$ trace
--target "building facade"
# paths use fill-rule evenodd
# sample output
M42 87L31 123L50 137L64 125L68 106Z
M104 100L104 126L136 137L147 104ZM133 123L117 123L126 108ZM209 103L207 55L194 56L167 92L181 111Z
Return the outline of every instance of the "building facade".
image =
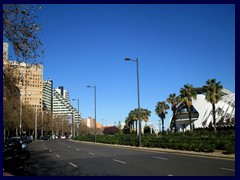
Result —
M192 115L191 122L194 128L196 129L209 127L213 123L212 108L212 104L205 99L205 95L200 92L199 92L196 99L192 100ZM221 90L222 96L222 100L221 100L215 105L216 109L216 123L218 124L227 125L225 124L231 125L235 125L235 93L233 93L226 89ZM176 130L181 132L182 131L190 130L189 116L188 113L186 105L183 104L183 103L179 103L177 107L177 112L176 116L172 116L170 120L170 129L174 131L174 122L176 122Z

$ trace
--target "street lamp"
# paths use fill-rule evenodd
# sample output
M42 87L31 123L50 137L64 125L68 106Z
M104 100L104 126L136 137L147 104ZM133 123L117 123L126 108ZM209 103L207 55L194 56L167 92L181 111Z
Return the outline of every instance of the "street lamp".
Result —
M139 85L139 73L138 62L138 58L135 59L125 58L126 61L132 61L136 62L137 74L137 87L138 101L138 113L139 127L139 147L141 147L141 126L140 111L140 100Z
M79 123L79 98L78 99L72 99L73 101L77 101L78 102L78 121L77 121ZM74 128L73 131L74 133L73 133L74 134L73 137L75 137L75 124L74 124ZM74 122L75 123L75 122Z
M95 103L94 107L95 111L95 116L94 129L95 142L96 144L96 85L92 86L87 86L87 88L94 88L94 105Z

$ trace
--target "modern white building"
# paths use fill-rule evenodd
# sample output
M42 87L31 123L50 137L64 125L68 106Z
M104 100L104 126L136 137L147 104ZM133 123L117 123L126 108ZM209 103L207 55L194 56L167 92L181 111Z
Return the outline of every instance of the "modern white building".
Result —
M75 109L71 103L70 104L69 92L62 87L63 86L58 87L55 89L53 89L53 82L50 80L44 82L43 93L43 106L45 110L48 110L52 112L54 117L65 117L63 118L67 121L69 120L69 116L72 116L75 123L79 123L81 120L81 115L76 108Z
M197 96L196 100L193 100L192 103L193 107L192 108L192 116L191 121L193 125L194 128L202 128L209 127L210 124L213 123L212 109L212 105L211 103L206 101L205 96L204 94L199 93ZM222 100L219 101L216 105L216 123L226 124L230 125L231 124L235 124L235 93L233 93L226 89L222 89ZM187 108L183 103L180 103L177 107L177 114L175 117L177 131L183 131L190 130L189 119ZM171 117L170 122L170 129L173 130L174 128L174 117Z

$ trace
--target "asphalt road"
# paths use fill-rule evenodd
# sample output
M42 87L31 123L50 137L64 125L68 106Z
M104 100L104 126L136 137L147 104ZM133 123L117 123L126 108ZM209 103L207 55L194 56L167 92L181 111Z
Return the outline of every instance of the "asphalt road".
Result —
M99 144L91 143L87 143L76 141L57 139L59 140L43 141L35 141L28 146L31 152L31 157L29 161L29 167L30 175L43 176L235 176L235 160L230 160L197 156L158 152L154 152L129 148L122 148L119 146L106 146Z

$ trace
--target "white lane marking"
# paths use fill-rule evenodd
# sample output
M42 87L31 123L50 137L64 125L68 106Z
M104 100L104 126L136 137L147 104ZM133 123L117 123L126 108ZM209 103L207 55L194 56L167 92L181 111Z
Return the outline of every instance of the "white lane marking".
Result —
M79 151L81 149L76 148L75 150Z
M168 174L168 176L173 176L175 175Z
M49 150L49 152L52 152L52 150Z
M165 158L156 156L152 156L152 158L154 158L164 160L168 160L168 158Z
M223 170L231 171L235 172L235 170L234 169L224 168L219 168Z
M55 155L59 158L61 157L59 155Z
M76 167L78 166L72 163L70 161L69 164L75 167Z
M66 146L69 148L71 148L71 146Z
M90 152L89 154L95 156L95 154Z
M113 161L118 162L124 164L126 164L126 162L115 159L113 159Z

